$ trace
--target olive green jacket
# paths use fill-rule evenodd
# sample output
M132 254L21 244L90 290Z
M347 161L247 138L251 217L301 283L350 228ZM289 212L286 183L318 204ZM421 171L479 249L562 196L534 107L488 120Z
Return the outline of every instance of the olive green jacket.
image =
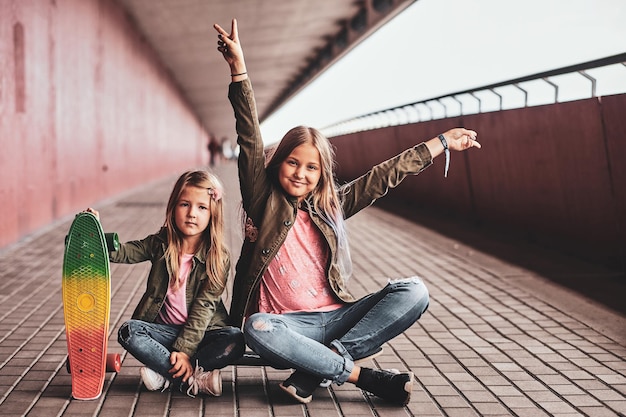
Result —
M296 199L285 194L280 186L266 175L264 145L261 136L254 95L250 80L230 83L229 98L235 114L240 153L238 158L240 186L244 209L248 219L240 258L237 262L230 315L235 325L241 325L245 317L256 311L259 283L270 262L282 245L296 218L298 204ZM419 144L376 166L362 176L340 187L339 191L344 215L346 219L372 204L377 199L385 195L389 189L397 186L407 175L417 174L432 164L432 157L425 144ZM348 276L341 276L337 258L337 238L332 228L316 213L309 210L311 219L320 230L330 250L330 261L326 271L329 283L337 298L345 302L356 301L348 291L347 284Z
M188 318L172 348L176 351L186 353L190 358L194 355L207 330L227 326L228 316L220 294L216 294L210 291L206 285L208 278L206 274L205 254L197 252L192 260L192 266L187 280L186 295ZM109 253L110 262L131 264L149 261L153 262L148 276L146 289L132 316L135 319L153 323L157 318L159 312L164 304L169 284L169 278L172 274L169 263L165 260L164 255L167 245L167 230L163 228L156 234L150 235L141 240L131 241L121 244L119 250ZM226 275L230 270L230 265L226 265Z

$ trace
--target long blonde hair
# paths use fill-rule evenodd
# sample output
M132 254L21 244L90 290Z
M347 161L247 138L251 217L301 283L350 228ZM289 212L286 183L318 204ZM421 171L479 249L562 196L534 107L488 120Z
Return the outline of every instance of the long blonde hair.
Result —
M317 149L320 155L321 171L320 179L316 187L305 200L308 207L332 227L337 237L337 261L342 275L346 280L350 276L352 271L345 222L337 184L334 173L335 165L335 153L330 141L317 129L305 126L297 126L288 131L273 151L266 167L269 179L279 186L278 173L281 165L293 151L297 147L304 144L311 144Z
M184 172L178 179L170 195L166 210L164 227L167 231L168 245L164 256L171 266L174 289L178 287L179 259L182 249L183 238L175 223L175 209L181 195L186 187L190 186L207 189L207 193L211 196L209 209L210 213L209 223L203 234L198 252L204 254L206 259L206 271L208 279L207 284L213 292L220 293L225 289L229 256L229 251L224 242L223 186L216 176L204 170L197 170Z

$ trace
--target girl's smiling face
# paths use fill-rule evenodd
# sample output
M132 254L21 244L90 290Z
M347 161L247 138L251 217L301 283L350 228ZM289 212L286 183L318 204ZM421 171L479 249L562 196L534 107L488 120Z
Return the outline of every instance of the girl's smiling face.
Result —
M315 146L309 143L305 143L296 147L284 161L280 165L278 172L278 179L281 186L287 194L301 201L311 192L316 188L321 176L321 162L319 152Z
M211 198L207 189L193 186L185 186L178 200L174 211L175 223L182 235L186 237L200 237L208 226L211 217L210 210Z

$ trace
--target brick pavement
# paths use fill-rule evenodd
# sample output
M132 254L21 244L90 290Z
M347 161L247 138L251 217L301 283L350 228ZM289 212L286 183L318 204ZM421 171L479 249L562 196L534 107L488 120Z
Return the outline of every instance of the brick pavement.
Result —
M116 340L116 328L129 317L141 294L149 265L112 265L112 305L110 350L124 355L121 373L108 375L102 398L92 401L71 401L70 377L65 369L66 348L61 297L61 270L64 238L72 219L68 218L0 252L0 415L57 416L286 416L352 416L450 416L520 416L597 417L626 415L626 317L553 282L530 268L509 263L464 243L433 231L373 206L349 221L355 276L350 286L357 296L379 289L390 278L419 274L426 281L432 296L429 310L417 324L385 346L384 354L371 361L371 366L413 370L417 378L411 402L406 408L391 407L348 384L315 391L314 401L307 406L291 403L276 386L290 372L263 367L229 366L223 370L224 394L218 398L206 397L190 398L173 392L147 392L139 381L139 362L123 352ZM165 204L175 177L170 177L113 200L94 204L100 210L104 230L118 232L122 240L137 239L157 230L162 223ZM215 169L227 184L229 242L236 259L240 240L237 223L238 200L234 164L222 164ZM585 274L593 282L611 273L581 265L572 260L557 262L544 258L561 276ZM535 251L526 258L537 260L542 255Z

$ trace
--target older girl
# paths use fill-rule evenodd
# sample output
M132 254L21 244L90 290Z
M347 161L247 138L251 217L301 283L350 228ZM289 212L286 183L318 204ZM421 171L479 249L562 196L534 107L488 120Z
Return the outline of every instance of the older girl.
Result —
M237 20L233 20L230 34L216 24L218 47L230 68L232 80L229 91L229 98L234 109L240 150L239 175L244 209L247 215L245 238L235 277L231 314L237 324L245 320L244 331L247 344L275 367L296 369L279 387L303 404L311 401L313 391L324 378L338 384L349 382L392 403L403 405L409 401L413 382L412 372L399 373L360 367L354 362L379 352L383 344L403 332L419 319L429 305L429 294L422 280L416 276L391 281L380 291L357 300L348 291L347 282L352 272L344 220L370 205L400 183L407 175L417 174L433 163L432 159L443 152L445 146L455 151L481 146L475 141L476 132L460 128L447 131L442 136L417 145L374 167L365 175L341 187L336 186L333 172L334 156L329 140L314 128L299 126L289 131L280 142L266 165L255 101L238 35Z

